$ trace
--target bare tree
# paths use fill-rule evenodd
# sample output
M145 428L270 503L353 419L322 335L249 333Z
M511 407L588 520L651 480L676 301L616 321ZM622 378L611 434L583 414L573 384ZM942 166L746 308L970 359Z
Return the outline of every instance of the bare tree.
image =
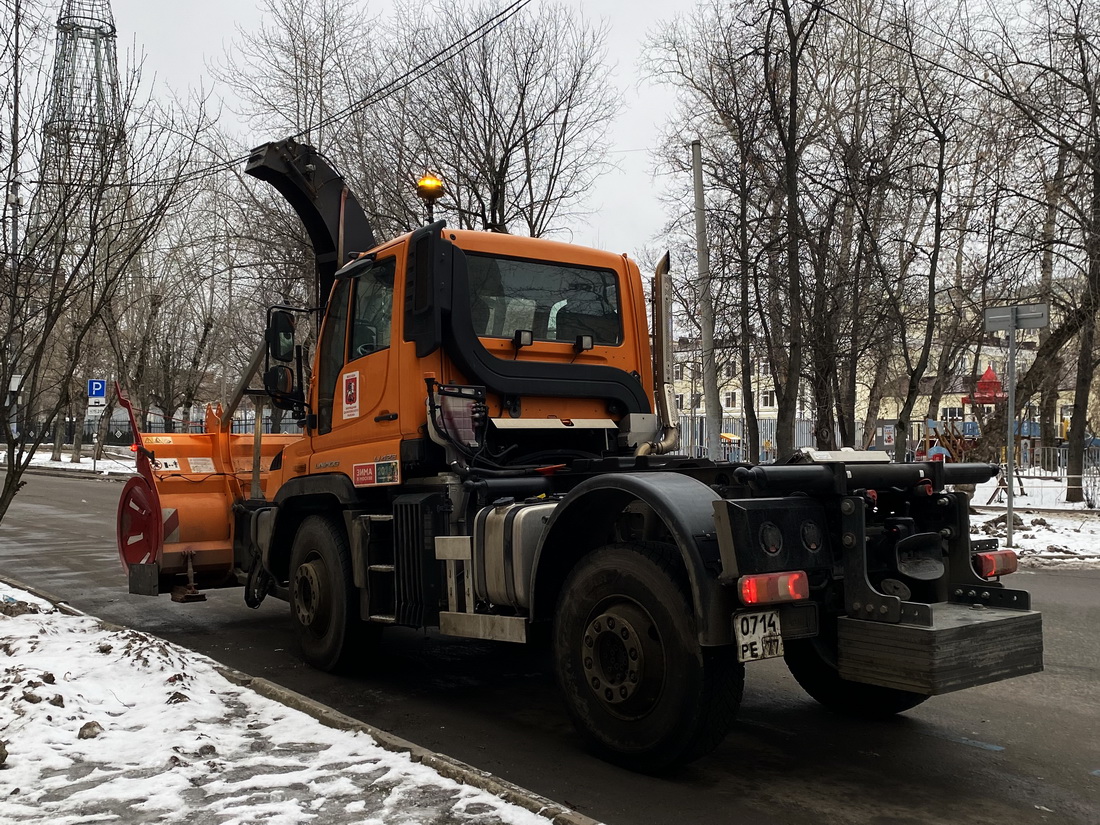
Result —
M34 453L68 407L74 374L81 363L80 355L115 296L133 286L138 253L158 229L179 191L196 141L206 123L201 113L189 119L155 105L142 94L139 70L128 71L119 96L119 129L126 139L105 143L103 152L79 177L63 180L42 179L41 142L44 115L42 61L10 48L5 56L20 68L20 79L3 101L4 120L15 126L14 108L18 102L21 112L8 168L30 169L31 184L26 230L13 238L6 232L0 250L5 265L0 270L0 335L6 341L0 356L0 384L11 391L0 408L0 427L6 447L6 472L0 494L0 520L22 484L21 478ZM34 166L25 161L28 157L39 158ZM41 42L29 46L41 52Z
M576 217L594 179L606 168L607 127L620 107L605 58L606 27L590 24L562 5L542 4L537 12L523 10L434 70L399 102L402 112L390 111L390 119L399 118L406 138L400 143L413 149L405 158L443 175L448 195L442 205L461 227L539 236L562 229L565 219ZM470 5L451 0L436 0L426 16L423 4L400 4L392 36L397 46L394 63L419 64L439 46L477 29L499 12L498 5L485 2Z
M1100 6L1090 0L1045 0L1036 5L1027 23L993 16L994 26L990 31L977 31L958 48L974 64L990 90L1008 103L1036 141L1066 155L1057 195L1037 194L1069 224L1076 239L1075 254L1067 255L1083 274L1078 304L1068 309L1040 344L1033 364L1017 382L1015 410L999 409L989 422L990 431L1004 431L1007 416L1014 416L1042 387L1052 362L1073 338L1079 338L1074 409L1069 436L1069 501L1082 501L1081 479L1088 397L1092 383L1091 353L1097 311L1100 306ZM1048 249L1056 241L1049 232L1042 238Z

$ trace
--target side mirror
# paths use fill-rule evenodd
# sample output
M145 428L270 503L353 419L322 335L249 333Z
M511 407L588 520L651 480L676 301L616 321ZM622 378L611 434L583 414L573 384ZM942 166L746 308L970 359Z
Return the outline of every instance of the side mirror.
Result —
M275 361L287 363L293 361L295 352L294 319L290 312L283 310L271 310L269 314L266 337L269 359Z
M294 390L294 371L287 365L280 364L272 366L265 372L263 380L265 389L269 395L290 395Z

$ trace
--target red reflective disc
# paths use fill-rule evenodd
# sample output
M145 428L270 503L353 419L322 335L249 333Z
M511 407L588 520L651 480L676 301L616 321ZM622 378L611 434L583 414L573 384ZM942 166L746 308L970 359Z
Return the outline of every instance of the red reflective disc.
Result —
M163 546L163 526L159 497L143 476L133 476L125 485L120 498L117 515L117 542L120 559L124 570L128 570L130 564L149 563L159 560Z

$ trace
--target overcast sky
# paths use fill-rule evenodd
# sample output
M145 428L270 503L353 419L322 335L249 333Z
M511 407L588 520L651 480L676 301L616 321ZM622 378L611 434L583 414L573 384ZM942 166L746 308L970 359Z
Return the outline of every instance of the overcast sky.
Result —
M601 179L590 200L592 217L571 227L573 242L636 256L644 246L652 244L666 220L658 196L662 184L649 174L652 162L648 152L656 143L658 129L675 99L669 91L639 82L638 60L646 33L678 11L688 8L688 2L660 2L656 0L562 0L568 5L575 5L590 19L606 20L610 27L608 46L611 61L616 64L615 81L623 93L625 109L612 128L613 160L620 168ZM144 0L112 0L117 29L120 67L131 61L134 43L145 56L146 71L180 92L203 83L210 89L212 81L205 75L205 62L221 55L236 34L236 25L252 28L261 19L256 0L191 0L173 4ZM371 0L363 5L373 13L388 11L388 0ZM281 136L255 135L251 145Z

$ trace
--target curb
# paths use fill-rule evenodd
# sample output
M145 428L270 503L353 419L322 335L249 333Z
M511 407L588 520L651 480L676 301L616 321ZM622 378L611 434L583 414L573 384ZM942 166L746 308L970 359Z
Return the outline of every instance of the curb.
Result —
M215 670L229 682L304 713L326 726L334 729L368 734L381 747L392 752L407 754L411 760L431 768L441 775L461 783L476 787L545 818L556 825L601 825L600 822L526 789L446 755L437 753L349 716L297 692L266 679L252 676L215 662ZM50 602L67 615L95 618L104 627L113 631L127 631L132 629L90 615L73 607L53 593L26 583L2 573L0 581Z
M134 473L105 473L88 469L63 470L46 467L29 466L24 470L24 474L60 478L83 479L103 481L118 483L127 481Z
M601 825L597 821L526 789L446 755L437 753L339 712L308 697L263 678L253 677L231 668L218 665L217 670L228 681L307 714L322 724L335 729L366 733L386 750L407 754L412 761L426 765L445 777L473 786L548 819L556 825Z

